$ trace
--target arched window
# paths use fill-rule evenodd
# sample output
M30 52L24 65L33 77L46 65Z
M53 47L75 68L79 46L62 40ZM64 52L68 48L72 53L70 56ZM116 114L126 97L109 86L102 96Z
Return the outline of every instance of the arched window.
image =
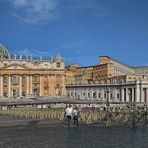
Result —
M45 83L46 82L48 82L48 77L46 75L44 78Z
M9 86L8 85L8 76L4 76L3 80L4 86L5 87Z
M4 83L7 83L8 81L8 77L6 76L4 76Z
M34 75L33 77L33 81L34 83L38 83L39 81L39 76L38 75Z
M25 83L26 81L26 76L23 76L22 78L22 82Z
M48 76L45 76L44 79L44 87L48 87Z
M18 78L15 74L13 77L12 75L12 84L17 84L18 82Z

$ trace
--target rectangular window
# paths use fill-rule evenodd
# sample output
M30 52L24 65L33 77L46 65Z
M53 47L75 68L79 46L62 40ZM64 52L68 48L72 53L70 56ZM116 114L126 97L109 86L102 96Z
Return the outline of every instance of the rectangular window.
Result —
M44 68L48 68L48 64L43 65L46 67Z
M60 63L58 63L56 64L57 68L60 68L61 64L60 66Z
M61 79L61 75L56 75L56 81L60 81Z

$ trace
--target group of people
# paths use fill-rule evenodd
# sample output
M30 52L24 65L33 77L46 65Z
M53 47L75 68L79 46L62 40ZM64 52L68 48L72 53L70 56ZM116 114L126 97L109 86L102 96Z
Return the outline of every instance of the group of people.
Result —
M67 121L67 125L70 126L72 117L73 117L73 124L77 126L78 126L78 120L80 109L79 111L78 107L75 107L74 110L72 106L70 103L68 107L66 107L65 112Z

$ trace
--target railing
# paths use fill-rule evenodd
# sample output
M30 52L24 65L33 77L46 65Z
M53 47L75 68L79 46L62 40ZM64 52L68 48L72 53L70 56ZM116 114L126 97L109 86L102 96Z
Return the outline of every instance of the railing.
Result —
M147 109L146 111L130 110L132 109L126 107L118 108L120 107L116 107L112 109L114 110L107 111L100 108L90 108L92 109L87 108L83 108L80 112L79 119L80 123L91 124L96 124L108 126L119 126L138 127L147 127L148 125L148 113ZM48 107L50 108L46 109L30 108L12 108L7 110L1 109L0 110L0 114L3 115L20 117L38 119L55 119L64 120L66 119L65 116L64 108L62 107L58 108L54 108L50 106Z

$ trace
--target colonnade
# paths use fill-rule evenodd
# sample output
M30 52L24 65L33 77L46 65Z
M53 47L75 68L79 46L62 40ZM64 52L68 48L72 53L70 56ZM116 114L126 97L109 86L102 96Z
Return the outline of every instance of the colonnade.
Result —
M90 85L85 86L79 85L75 85L67 86L67 95L68 97L83 100L91 100L106 101L108 98L111 103L111 101L116 102L148 102L148 84L144 84L136 82L137 83L131 84L133 85L129 84L114 85L104 86L98 84L98 86L94 85L88 86Z

